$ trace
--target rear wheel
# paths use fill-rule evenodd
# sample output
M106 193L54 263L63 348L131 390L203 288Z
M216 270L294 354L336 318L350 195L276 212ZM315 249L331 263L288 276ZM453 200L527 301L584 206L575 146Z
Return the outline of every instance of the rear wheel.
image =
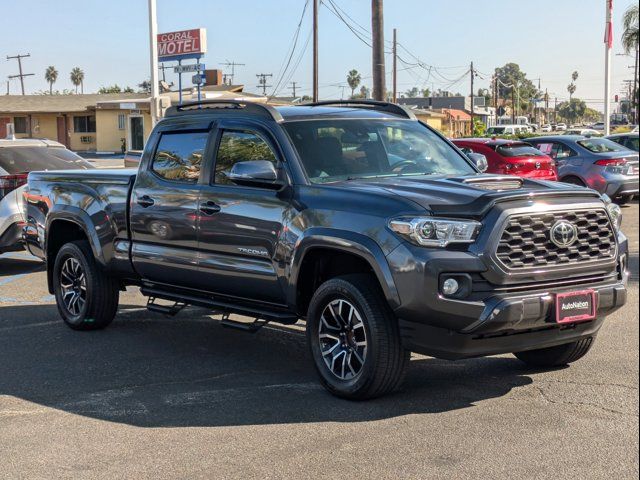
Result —
M385 301L377 282L367 275L346 275L329 280L320 286L312 298L307 319L307 340L322 384L334 395L351 399L365 399L377 397L393 391L401 385L411 353L402 347L397 322Z
M588 353L592 346L594 341L594 337L589 337L578 341L552 347L513 353L518 359L531 366L548 368L562 366L569 364L578 360Z
M89 245L87 241L76 241L64 245L57 254L54 265L53 276L53 285L58 311L67 325L71 328L77 330L93 330L103 328L110 324L116 314L119 298L119 286L117 282L98 268Z

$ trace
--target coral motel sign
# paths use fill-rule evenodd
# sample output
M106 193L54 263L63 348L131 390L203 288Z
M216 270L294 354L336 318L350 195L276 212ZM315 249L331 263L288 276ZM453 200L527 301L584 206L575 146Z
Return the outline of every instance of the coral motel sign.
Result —
M206 29L202 28L194 29L165 33L161 33L157 35L158 51L158 60L163 61L180 60L190 58L198 58L206 52Z

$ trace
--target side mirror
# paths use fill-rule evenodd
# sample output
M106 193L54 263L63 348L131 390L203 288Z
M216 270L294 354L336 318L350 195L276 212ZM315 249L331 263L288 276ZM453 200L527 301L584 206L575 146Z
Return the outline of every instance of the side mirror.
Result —
M265 160L253 160L249 161L244 161L235 163L226 175L229 180L238 185L259 187L266 188L279 188L283 184L279 181L277 172L273 162Z
M473 152L467 154L468 158L474 163L480 172L485 172L488 168L488 162L485 155Z

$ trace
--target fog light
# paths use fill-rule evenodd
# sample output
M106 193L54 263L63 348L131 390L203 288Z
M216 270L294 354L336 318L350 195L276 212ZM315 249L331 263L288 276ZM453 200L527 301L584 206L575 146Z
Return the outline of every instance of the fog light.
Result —
M451 296L449 295L454 295L458 290L459 289L459 285L458 281L453 278L448 278L443 282L442 287L442 292L446 295Z

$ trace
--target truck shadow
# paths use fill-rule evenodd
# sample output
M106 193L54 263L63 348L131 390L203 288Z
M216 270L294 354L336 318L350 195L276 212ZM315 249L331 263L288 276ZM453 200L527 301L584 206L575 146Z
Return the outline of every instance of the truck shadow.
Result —
M34 257L19 253L9 253L0 255L0 277L10 277L10 276L37 272L45 270L45 263Z
M488 358L451 362L422 357L412 360L403 391L387 397L366 402L352 402L331 397L318 383L302 332L287 328L273 327L254 334L225 329L204 310L190 309L171 319L147 312L139 306L123 306L113 324L105 330L96 332L73 332L62 324L53 305L0 307L0 362L3 372L0 378L0 397L5 394L5 408L0 401L0 415L34 415L50 408L88 417L143 427L216 426L321 422L361 422L407 415L445 412L474 406L477 402L506 395L514 388L529 384L532 380L517 360L509 358Z

